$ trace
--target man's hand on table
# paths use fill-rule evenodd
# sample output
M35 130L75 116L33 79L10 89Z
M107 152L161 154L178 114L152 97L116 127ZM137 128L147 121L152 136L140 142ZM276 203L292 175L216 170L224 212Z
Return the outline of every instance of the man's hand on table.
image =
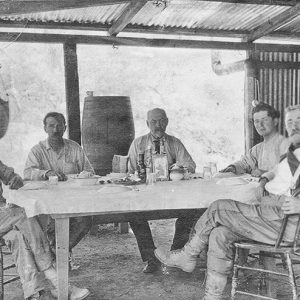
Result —
M45 173L45 178L48 179L49 179L50 176L56 176L58 177L58 181L65 181L67 180L67 176L63 173L61 172L57 172L50 170Z
M229 166L219 171L221 173L227 173L231 172L235 174L236 174L236 167L233 165L229 165Z
M258 169L258 168L255 169L251 171L251 176L255 177L259 177L266 172L266 171Z
M17 174L9 181L9 183L8 184L10 189L18 189L22 187L24 185L23 182L22 178Z
M281 208L285 214L295 214L300 213L300 199L295 197L290 197L286 196L285 199L284 203L283 203Z

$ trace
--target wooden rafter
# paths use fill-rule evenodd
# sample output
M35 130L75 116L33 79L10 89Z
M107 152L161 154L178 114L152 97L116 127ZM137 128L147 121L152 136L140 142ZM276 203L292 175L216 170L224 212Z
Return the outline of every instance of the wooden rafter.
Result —
M128 24L122 32L134 33L151 34L175 35L184 36L188 39L191 36L201 36L233 38L239 38L241 39L250 32L242 30L226 30L210 29L178 28L170 27L150 26L134 25ZM16 30L25 27L29 29L44 29L67 30L94 31L108 31L110 27L108 24L94 24L82 23L82 24L70 22L64 23L50 22L20 21L16 21L0 20L0 28L15 28ZM275 32L270 33L263 38L272 40L277 39L292 43L292 39L300 39L300 33L294 32L275 31Z
M150 26L136 25L128 24L122 32L138 33L159 34L169 35L200 36L218 37L241 38L250 32L239 30L228 30L206 29L184 28L166 27L154 26ZM65 23L61 22L46 22L25 21L16 21L0 20L0 27L11 28L23 28L26 23L26 28L39 29L57 29L68 30L105 31L109 30L110 26L106 24L97 24L95 23L91 24L87 23L69 22ZM296 36L299 37L300 34Z
M127 3L131 0L13 0L15 1L7 0L0 0L0 15L9 15L30 13L51 11L76 8L81 8L100 5L111 5L118 4Z
M13 32L6 33L0 32L0 42L5 42L48 43L65 43L70 40L75 44L84 44L95 45L99 44L106 45L112 45L116 47L121 46L126 46L168 48L179 48L202 49L213 49L248 50L273 51L284 52L300 52L300 45L272 44L237 42L207 41L166 39L152 38L154 39L126 37L99 36L55 34L35 33L27 33Z
M144 6L147 2L147 0L132 0L122 13L120 17L114 22L108 31L109 35L116 35L125 28L127 24L129 24L132 19Z
M200 1L209 2L221 2L226 3L245 4L264 5L270 5L289 6L293 6L297 4L298 2L298 0L202 0Z
M300 3L299 3L293 7L290 8L271 19L268 20L268 21L261 25L256 29L248 35L245 37L244 41L248 42L252 42L262 37L267 35L277 29L281 26L288 23L289 22L298 16L299 16L300 12Z

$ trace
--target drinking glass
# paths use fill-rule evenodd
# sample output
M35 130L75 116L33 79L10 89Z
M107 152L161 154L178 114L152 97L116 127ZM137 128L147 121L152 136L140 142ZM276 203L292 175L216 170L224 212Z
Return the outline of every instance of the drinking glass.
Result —
M212 172L210 167L208 166L204 166L203 169L203 178L209 180L212 178Z
M214 162L209 162L209 165L211 170L212 176L216 174L217 172L217 164Z
M154 185L154 184L156 181L156 174L154 173L148 173L146 177L146 184L149 185Z

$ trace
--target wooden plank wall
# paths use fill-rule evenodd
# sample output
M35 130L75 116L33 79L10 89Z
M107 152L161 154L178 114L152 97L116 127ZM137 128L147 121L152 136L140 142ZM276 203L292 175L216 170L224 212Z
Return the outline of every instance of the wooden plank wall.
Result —
M273 106L280 111L281 115L280 119L279 128L280 133L285 134L284 123L284 110L288 105L300 104L300 52L277 52L255 51L248 51L249 58L254 60L257 70L258 96L262 102L263 101ZM253 142L253 145L260 141L258 136Z

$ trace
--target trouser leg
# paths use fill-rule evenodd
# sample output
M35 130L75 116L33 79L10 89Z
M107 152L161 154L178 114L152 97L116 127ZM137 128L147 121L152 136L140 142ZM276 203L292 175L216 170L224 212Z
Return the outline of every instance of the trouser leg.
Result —
M4 236L6 243L12 253L14 261L17 271L19 275L22 286L25 299L38 292L44 289L45 285L45 279L42 273L39 271L34 259L33 255L23 236L20 231L13 230Z
M70 222L69 243L69 250L71 251L89 231L91 227L92 223L92 217L79 217L75 218L70 218ZM48 216L41 216L43 217L39 217L39 221L42 225L43 228L46 228L47 236L53 253L55 253L55 220Z
M142 260L145 261L155 260L154 251L156 248L153 239L150 227L147 221L143 219L137 219L129 222L131 228L136 238Z
M173 240L171 247L171 250L174 250L183 248L186 243L188 242L190 235L192 229L198 220L202 213L202 211L198 210L200 211L188 213L185 215L178 218L175 223L175 232Z
M76 218L71 218L70 221L70 236L69 245L71 251L81 240L89 231L92 225L92 217L78 217Z
M19 207L14 206L12 207L1 207L0 212L0 234L5 236L3 236L12 252L17 269L20 276L24 291L25 298L44 288L44 284L40 272L44 271L52 265L52 258L50 253L49 246L44 233L36 219L32 218L28 219L23 209Z
M223 299L223 293L226 286L228 276L231 272L233 264L234 247L233 246L234 242L241 240L241 236L234 233L228 228L224 226L218 226L211 231L209 238L209 246L207 254L207 279L205 285L205 293L204 300L218 300Z
M280 208L273 206L263 206L249 205L231 200L218 200L213 203L210 206L198 221L195 226L195 232L204 243L208 243L209 237L213 229L221 225L222 225L228 228L234 233L248 239L266 243L273 244L276 240L281 223L284 216ZM294 217L291 217L288 223L286 233L284 237L284 241L292 241L296 226L296 222Z
M211 232L209 239L209 243L207 255L207 269L211 271L230 276L233 264L234 249L234 245L233 247L234 242L242 240L241 236L234 233L228 228L224 226L215 227Z
M39 291L44 289L45 285L44 278L42 272L52 266L52 258L47 240L44 233L35 218L31 218L29 219L25 217L19 219L15 224L14 229L4 236L7 244L12 252L17 269L23 288L25 298L26 298Z
M0 207L0 235L2 236L14 228L14 226L18 221L26 219L26 215L23 209L19 207L7 207L4 206Z

